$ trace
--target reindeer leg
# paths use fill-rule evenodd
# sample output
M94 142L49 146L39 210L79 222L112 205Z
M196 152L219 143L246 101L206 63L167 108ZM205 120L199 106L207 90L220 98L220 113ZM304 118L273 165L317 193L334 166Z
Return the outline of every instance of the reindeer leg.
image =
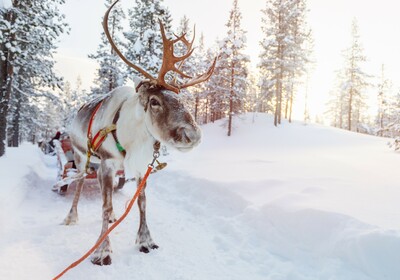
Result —
M82 175L81 178L76 181L77 186L75 191L74 196L73 202L70 210L66 218L64 219L63 224L66 225L72 225L77 223L78 219L77 207L82 189L83 189L84 178ZM76 152L75 157L75 161L77 167L81 164L81 157Z
M139 247L139 251L145 253L149 253L150 249L155 249L160 248L154 242L151 237L150 232L147 225L146 218L146 200L145 189L146 185L145 185L138 198L138 204L140 215L140 224L139 229L137 235L136 243ZM138 182L138 186L139 185L143 178L139 178Z
M102 210L103 208L103 220L101 232L99 238L104 235L108 228L110 220L114 218L113 215L113 210L112 199L113 187L114 169L112 164L110 160L102 160L99 170L99 179L102 193L103 203ZM92 263L98 265L111 265L111 253L112 251L109 237L107 236L100 246L96 249L91 258Z
M80 178L82 179L77 180L77 186L74 195L74 197L72 205L68 215L67 216L64 220L63 223L65 225L72 225L77 223L78 219L77 207L82 189L83 189L84 178Z

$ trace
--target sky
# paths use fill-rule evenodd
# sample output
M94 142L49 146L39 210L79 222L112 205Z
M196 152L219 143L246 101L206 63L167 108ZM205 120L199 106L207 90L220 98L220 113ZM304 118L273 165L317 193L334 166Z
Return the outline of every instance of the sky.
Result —
M397 14L400 4L394 0L369 1L357 0L308 0L308 22L314 37L314 69L310 74L308 81L302 85L295 102L294 111L294 116L301 120L304 110L304 97L307 88L309 99L308 104L312 119L317 115L322 115L325 110L325 104L329 97L329 92L334 86L335 73L343 64L341 52L350 45L350 37L351 23L354 18L358 21L361 41L367 61L365 65L365 70L369 75L380 76L381 65L385 63L386 77L391 79L396 89L399 84L395 79L400 76L399 66L400 62L400 38L397 30L400 25L400 18ZM74 85L79 75L82 80L82 86L88 90L92 83L97 65L95 61L88 59L87 55L95 52L100 41L101 21L106 6L100 5L98 0L68 0L62 9L71 28L70 35L64 35L60 38L59 49L56 56L58 72ZM173 19L173 26L176 27L183 15L187 16L192 24L196 24L197 33L203 32L206 44L210 46L214 44L216 39L225 37L226 31L226 25L233 0L164 0L164 4L169 8ZM265 6L265 0L239 0L239 5L243 16L242 21L243 29L247 31L247 47L246 52L252 60L252 68L256 67L260 50L259 43L263 36L261 32L261 11ZM134 5L134 0L121 0L125 10ZM372 89L369 93L372 110L374 109L375 95ZM377 84L377 78L371 78L370 83Z

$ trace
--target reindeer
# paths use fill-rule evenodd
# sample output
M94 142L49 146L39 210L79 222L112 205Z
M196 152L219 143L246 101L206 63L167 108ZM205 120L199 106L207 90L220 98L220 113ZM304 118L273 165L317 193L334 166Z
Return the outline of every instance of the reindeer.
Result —
M184 34L173 39L167 39L163 24L159 21L163 44L163 58L162 65L157 78L152 77L148 72L126 59L116 46L109 32L108 19L110 11L119 0L117 0L109 8L105 14L103 22L105 33L114 51L120 56L123 61L143 75L145 79L138 82L136 88L126 87L118 87L100 99L96 99L82 107L77 114L71 126L70 138L75 152L75 162L81 176L77 180L77 186L70 211L64 221L65 225L75 224L78 219L77 206L83 186L83 176L88 165L89 158L92 153L91 161L99 163L98 177L103 200L102 213L103 220L100 236L107 232L108 224L115 221L112 202L113 180L117 170L124 169L126 173L133 175L139 184L147 168L153 157L153 153L158 151L160 142L184 152L189 151L200 143L201 137L201 132L193 117L181 101L178 94L181 89L203 82L209 79L215 67L216 58L206 73L194 78L186 75L179 70L182 64L193 52L192 46L194 39L190 42L186 39ZM144 188L138 198L138 204L140 216L140 224L136 241L141 252L147 253L152 249L158 248L151 236L146 221L146 198ZM91 260L94 265L111 265L111 248L109 236L104 241L92 255ZM174 56L174 45L178 41L186 45L187 51L182 57ZM168 71L176 72L175 77L171 82L167 83L164 77ZM189 80L185 82L176 82L176 73ZM99 137L103 140L101 144L95 147L95 143ZM91 136L94 131L99 131L94 138ZM106 137L110 132L113 137ZM174 66L179 63L178 67Z

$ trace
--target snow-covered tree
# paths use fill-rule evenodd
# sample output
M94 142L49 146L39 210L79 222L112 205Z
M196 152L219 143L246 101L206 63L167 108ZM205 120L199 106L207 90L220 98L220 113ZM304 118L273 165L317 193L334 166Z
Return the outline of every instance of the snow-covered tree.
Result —
M345 128L345 120L347 116L346 112L347 104L345 96L348 94L346 88L343 88L342 82L344 78L343 71L338 71L336 75L335 88L330 91L330 98L326 105L327 110L325 113L327 117L330 121L332 126L339 128Z
M205 35L201 34L198 43L195 47L195 50L190 58L188 62L188 66L184 69L184 73L188 73L192 76L198 76L206 72L209 68L212 63L215 56L208 55L207 51L204 44L204 36ZM203 122L207 122L207 113L208 109L207 98L209 91L208 82L204 83L200 83L188 89L188 94L191 98L190 99L192 104L194 117L197 122ZM202 121L200 117L201 115L205 115Z
M285 116L291 123L293 108L293 103L295 95L300 83L300 79L307 73L307 67L310 63L309 58L312 51L313 44L311 35L311 31L308 27L306 20L307 7L306 6L306 0L294 0L292 21L290 33L292 34L294 45L291 49L290 59L292 64L289 75L288 87L286 97Z
M223 98L222 91L222 85L224 79L221 74L223 69L220 65L218 59L213 73L213 74L208 82L195 85L201 87L201 98L205 99L203 103L204 107L203 112L204 110L203 122L208 123L209 121L213 122L224 117L225 114L222 102ZM218 55L219 49L220 48L214 47L207 49L204 57L200 58L202 62L198 62L199 70L203 73L205 71Z
M61 129L68 129L69 125L70 125L72 120L81 106L86 103L94 97L86 92L86 90L82 89L82 81L80 76L78 76L75 83L73 88L70 83L66 82L62 92L59 95L59 102L61 105L60 119L58 121Z
M258 81L259 77L256 76L255 73L250 73L248 79L248 85L246 93L244 97L243 104L243 108L245 112L258 112L260 108L260 89Z
M378 106L378 110L376 120L377 132L375 133L379 136L388 136L388 131L387 127L390 122L390 110L393 103L391 100L391 82L385 76L384 66L382 63L381 70L381 75L380 80L377 86L378 93L377 96Z
M249 57L242 52L246 46L246 39L245 32L242 28L241 23L242 16L238 4L238 0L234 0L232 9L230 13L229 19L226 25L228 29L227 36L220 41L220 50L219 65L217 73L220 79L220 94L219 96L223 98L222 102L226 105L226 109L228 114L228 130L227 134L229 137L232 133L232 119L235 114L241 111L243 104L243 99L246 93L247 87L248 66Z
M162 5L163 0L135 0L136 6L129 10L128 13L130 31L125 33L124 34L128 42L127 47L127 58L134 63L139 65L152 75L156 76L161 66L163 49L162 44L162 40L158 20L160 19L164 25L167 35L171 29L171 16L169 10ZM136 76L138 74L133 68L128 68L128 77Z
M0 156L4 154L4 143L7 123L6 119L11 101L14 105L11 110L21 110L17 112L12 112L12 126L10 130L17 130L12 133L16 138L21 135L19 128L28 126L22 124L23 119L30 120L33 118L29 114L38 110L25 110L38 105L34 103L40 96L53 97L52 89L61 86L61 78L57 77L53 71L54 61L52 55L55 49L55 42L59 35L66 31L67 26L64 21L64 17L59 11L59 5L64 3L64 0L57 0L53 1L47 0L40 1L26 0L13 0L10 9L0 9L0 56L1 60L0 67L0 112ZM33 131L28 131L22 137L28 140Z
M114 89L115 88L124 84L125 66L119 57L112 48L103 30L101 33L101 41L95 54L89 55L89 58L95 59L98 62L99 66L96 77L94 82L96 86L91 89L93 96L104 94ZM120 37L122 34L122 24L121 22L125 17L124 13L119 4L111 11L109 18L109 31L114 41L119 48L123 45ZM112 4L113 0L106 0L107 9Z
M369 76L361 69L366 59L363 53L363 49L360 43L360 39L356 20L353 20L352 24L351 39L351 46L343 51L344 65L337 73L336 84L335 88L331 90L331 98L327 105L328 109L327 113L331 120L333 126L345 129L361 132L370 132L366 125L366 112L367 106L365 100L366 99L365 94L368 84Z
M260 62L259 64L261 75L264 79L261 83L261 87L267 97L272 90L274 93L275 112L274 123L276 125L281 124L282 110L291 120L291 114L293 101L298 79L304 74L310 51L307 48L307 41L310 40L310 32L306 25L305 15L306 11L306 5L305 0L273 0L266 2L266 8L262 11L264 15L262 19L263 24L262 29L264 34L264 38L261 42L262 51L260 55Z
M347 115L347 120L346 129L351 130L359 131L363 122L363 117L364 119L366 109L365 94L368 85L368 80L369 76L361 69L366 59L363 53L363 49L360 40L357 21L353 20L352 24L351 39L351 43L350 47L344 50L344 54L345 64L342 70L341 88L345 93L342 98L345 103L341 106L344 108Z
M180 22L176 32L174 32L177 36L185 35L186 40L185 43L179 40L174 46L174 54L177 56L182 56L186 54L188 50L188 48L192 42L193 36L195 36L193 26L191 28L189 19L184 15L180 21ZM195 56L198 52L198 49L196 45L196 49L193 54L181 63L178 63L177 66L182 72L190 76L196 75L196 65ZM195 114L195 106L194 104L196 99L194 87L190 88L182 89L179 94L182 96L182 100L190 111ZM182 78L179 74L175 74L172 76L168 76L167 78L176 80L177 83L183 83ZM193 42L192 49L196 43Z

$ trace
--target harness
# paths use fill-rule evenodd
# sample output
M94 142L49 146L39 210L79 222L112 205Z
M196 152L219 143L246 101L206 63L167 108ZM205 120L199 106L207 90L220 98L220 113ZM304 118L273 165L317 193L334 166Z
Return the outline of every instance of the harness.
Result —
M126 151L120 143L117 137L116 128L116 124L119 118L122 105L120 106L115 114L111 125L107 127L100 129L92 138L92 127L93 121L98 111L106 99L102 99L96 106L91 115L89 122L87 134L87 160L85 166L85 171L88 175L93 172L89 169L91 155L100 158L96 153L102 144L106 139L109 133L111 133L114 139L116 147L121 154L125 157L126 155ZM161 170L166 167L167 163L162 163L157 160L158 156L154 159L157 165L153 171L154 172ZM159 151L161 144L159 141L155 141L154 146L154 150L159 156ZM147 111L147 103L144 110ZM138 87L140 87L140 83Z
M109 133L111 133L115 141L116 146L119 152L125 157L126 155L126 151L123 147L118 140L116 132L116 124L119 118L120 114L121 106L115 114L111 125L107 127L101 129L96 133L94 137L92 137L92 127L93 121L98 111L104 102L103 98L96 106L93 112L89 121L88 129L87 134L87 159L85 167L85 171L89 174L89 169L90 159L92 155L98 157L100 157L96 153L102 144L106 139Z

